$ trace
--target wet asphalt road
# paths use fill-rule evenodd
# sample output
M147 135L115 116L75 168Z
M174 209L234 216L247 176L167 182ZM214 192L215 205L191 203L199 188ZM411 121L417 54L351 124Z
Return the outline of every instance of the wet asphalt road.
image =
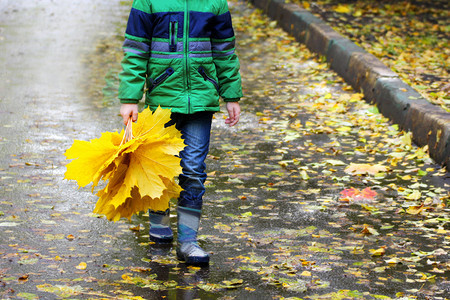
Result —
M96 200L89 189L77 189L75 182L64 181L65 163L63 153L75 139L88 140L99 136L101 132L119 130L118 104L87 92L86 80L92 72L109 73L107 65L86 65L100 42L121 46L114 32L122 32L128 8L117 1L22 1L0 3L0 225L0 298L5 299L132 299L137 296L146 299L274 299L282 297L368 299L383 295L393 298L404 296L444 298L448 296L449 213L441 204L449 188L449 178L439 167L427 159L402 159L384 176L351 176L343 171L351 163L393 163L391 155L403 147L394 127L380 116L371 114L371 107L364 103L349 101L354 93L334 73L302 47L295 44L272 24L241 2L231 3L239 46L245 95L241 124L235 128L226 128L221 114L216 115L208 164L209 179L200 239L202 244L213 255L210 268L191 268L177 262L172 247L159 248L148 243L146 216L137 216L131 221L112 223L91 213ZM351 187L376 191L376 198L356 198L354 203L339 200L342 191ZM420 216L399 211L420 202L429 208ZM409 202L398 192L402 190L421 189L422 197ZM371 256L371 250L386 249L385 257ZM378 234L363 234L365 224ZM408 156L418 149L405 146ZM428 175L417 177L418 169L426 171ZM398 260L394 265L385 261Z

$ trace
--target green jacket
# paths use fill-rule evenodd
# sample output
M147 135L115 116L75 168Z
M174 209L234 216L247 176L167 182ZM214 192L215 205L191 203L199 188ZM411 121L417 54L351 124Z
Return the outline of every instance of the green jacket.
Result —
M241 80L239 72L239 62L235 52L235 38L228 5L226 0L134 0L129 17L123 46L124 56L122 63L123 70L120 74L119 98L122 103L138 103L145 90L145 104L153 110L160 106L164 108L172 108L172 112L190 114L201 111L219 111L219 96L226 101L238 101L242 96Z

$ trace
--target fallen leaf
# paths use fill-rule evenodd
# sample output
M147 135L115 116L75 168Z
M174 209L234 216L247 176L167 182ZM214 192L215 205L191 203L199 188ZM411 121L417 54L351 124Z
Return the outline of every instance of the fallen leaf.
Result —
M340 4L334 9L335 12L340 13L350 13L351 11L351 10L348 5Z
M17 298L18 297L21 299L32 300L39 299L39 296L35 294L23 292L21 292L17 294Z
M369 250L371 254L371 256L375 256L373 257L379 256L383 256L385 253L386 252L384 247L380 247L382 248L379 248L375 250L376 249L371 249Z
M85 262L81 262L80 264L76 266L76 269L83 270L85 270L87 268L87 264Z
M21 276L18 278L18 280L24 282L22 281L27 281L29 277L29 276L30 275L26 274Z
M419 190L415 190L412 193L408 194L405 198L408 200L416 200L420 199L422 195L420 191Z
M311 277L311 272L307 271L303 271L300 275L300 276Z
M244 281L241 279L231 279L233 280L228 280L222 281L223 283L223 287L229 289L234 289L239 287L242 286L242 285Z
M347 173L354 175L375 175L381 172L385 172L389 169L385 166L377 164L376 165L364 164L359 164L351 163L344 171Z
M420 205L410 206L406 209L406 213L414 215L418 215L419 214L423 211L425 210L432 209L429 207L425 207L424 204L422 204Z
M361 231L361 233L368 235L374 235L376 236L380 234L374 229L375 228L370 227L366 224L364 224L364 228Z
M132 231L136 231L137 232L141 230L140 224L136 225L138 226L133 226L128 228Z
M344 161L333 159L329 159L325 161L328 164L335 166L339 166L346 165L346 163L342 162Z

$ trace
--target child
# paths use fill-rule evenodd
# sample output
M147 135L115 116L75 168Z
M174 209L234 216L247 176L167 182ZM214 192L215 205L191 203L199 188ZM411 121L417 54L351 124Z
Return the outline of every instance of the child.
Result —
M232 127L239 121L240 107L238 102L242 96L241 82L238 59L234 52L235 48L235 39L227 0L134 0L127 26L123 48L125 53L122 63L123 70L120 75L119 98L122 104L120 111L125 124L130 117L136 122L138 111L138 102L142 98L145 86L145 105L154 111L159 106L172 109L172 120L169 125L174 124L181 132L187 147L180 153L182 173L179 177L179 184L183 189L178 200L177 216L178 218L177 257L189 264L209 264L209 255L196 243L202 206L202 197L205 192L206 168L205 161L209 148L211 124L213 113L220 110L219 96L225 101L229 117L224 122ZM150 211L150 239L157 243L169 243L174 239L170 226L169 211L163 212Z

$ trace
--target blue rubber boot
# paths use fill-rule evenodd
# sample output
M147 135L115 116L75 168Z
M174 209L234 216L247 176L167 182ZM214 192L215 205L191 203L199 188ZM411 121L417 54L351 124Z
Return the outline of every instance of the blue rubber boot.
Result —
M186 264L197 265L203 265L209 263L209 255L198 245L197 238L197 234L199 226L200 218L201 214L201 210L189 208L178 206L177 214L178 216L178 241L176 250L178 259L186 262Z
M149 209L150 231L149 229L150 240L156 243L165 244L173 242L173 233L170 227L170 220L169 209L164 212L158 212L150 210Z

